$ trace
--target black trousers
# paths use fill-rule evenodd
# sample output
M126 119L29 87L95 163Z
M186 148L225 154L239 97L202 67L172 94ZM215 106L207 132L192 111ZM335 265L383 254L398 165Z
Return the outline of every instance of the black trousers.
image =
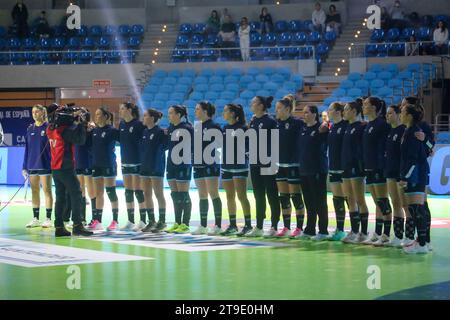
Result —
M256 206L256 211L257 227L262 229L266 210L266 194L271 210L271 217L272 227L276 227L280 219L280 204L278 194L278 190L276 182L276 175L261 175L260 171L260 167L251 166L250 171L253 188L253 193L255 198Z
M318 216L319 222L319 234L328 234L327 227L328 229L328 217L327 194L327 174L318 174L314 175L301 176L301 183L307 214L307 224L304 232L309 235L316 235L316 222Z
M64 209L66 196L66 192L69 194L70 198L72 216L72 220L75 226L81 224L81 213L82 195L80 185L75 172L72 168L68 170L53 170L52 173L55 186L55 195L56 199L55 204L55 227L64 227Z

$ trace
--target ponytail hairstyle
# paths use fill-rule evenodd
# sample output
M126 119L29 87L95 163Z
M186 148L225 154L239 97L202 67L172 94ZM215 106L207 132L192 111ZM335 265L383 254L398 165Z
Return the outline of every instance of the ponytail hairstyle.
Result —
M407 96L409 97L405 97L404 99L407 103L408 104L413 105L417 105L419 103L419 99L417 97L411 96Z
M284 95L283 99L287 99L291 101L292 105L292 110L294 110L296 105L296 99L294 95L293 94L289 94L285 96Z
M282 104L285 108L288 108L290 113L292 113L293 108L293 104L292 100L289 100L291 99L285 97L285 98L282 99L277 102L278 103Z
M215 115L216 111L216 107L211 103L206 101L202 101L198 103L202 109L203 110L207 112L208 117L212 118Z
M307 107L311 113L315 114L316 116L315 115L315 119L319 124L320 122L320 117L318 107L314 105L310 105L312 106L307 106Z
M339 102L334 102L329 106L333 109L341 114L341 116L343 116L344 106L344 105Z
M347 103L347 104L351 109L356 111L356 116L362 116L363 114L362 106L361 101L357 101L358 99L352 102Z
M108 124L108 122L111 122L112 125L113 119L113 115L112 113L108 111L106 107L103 106L97 109L100 110L102 114L106 119L105 123Z
M371 96L367 98L367 99L372 106L375 106L376 110L376 113L378 117L385 117L386 115L386 105L385 101L378 98L378 97Z
M32 109L37 109L44 113L43 117L43 121L45 122L48 122L48 118L46 106L45 108L43 105L37 104L35 105L34 105Z
M421 122L423 118L423 108L421 107L422 106L409 104L404 107L406 111L406 113L411 115L413 119L413 124L415 125Z
M131 114L133 118L134 119L138 119L139 121L140 115L140 114L138 106L130 102L126 102L122 104L129 110L131 110Z
M259 96L255 96L255 98L257 98L263 106L264 107L264 111L271 108L271 104L272 104L274 98L271 96L267 97Z
M394 110L394 111L397 115L401 113L401 110L399 106L397 105L391 105L387 108L390 108Z
M163 113L155 109L151 108L150 108L146 110L146 114L147 112L148 116L153 117L155 125L163 116Z
M233 113L234 115L234 119L238 122L236 123L242 126L246 125L246 121L244 109L241 104L227 104L226 107L228 107L229 111Z
M110 123L110 125L114 125L114 114L112 112L108 111L107 110L108 114L108 120Z
M190 124L188 117L188 115L187 108L185 106L181 105L174 105L170 107L174 109L176 113L180 115L180 118L185 118L185 122Z

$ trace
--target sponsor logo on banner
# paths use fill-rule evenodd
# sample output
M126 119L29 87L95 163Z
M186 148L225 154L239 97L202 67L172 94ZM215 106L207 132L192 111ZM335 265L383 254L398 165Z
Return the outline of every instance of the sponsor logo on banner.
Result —
M133 261L140 260L149 260L154 258L99 251L62 246L28 241L0 238L0 264L2 263L25 267L43 267L63 265L85 264L107 262Z
M205 251L229 250L255 248L284 247L290 246L289 244L274 242L253 241L212 236L200 236L169 234L164 233L158 234L146 234L131 232L102 232L97 233L93 236L85 239L121 244L150 247L160 249L176 250L190 252Z

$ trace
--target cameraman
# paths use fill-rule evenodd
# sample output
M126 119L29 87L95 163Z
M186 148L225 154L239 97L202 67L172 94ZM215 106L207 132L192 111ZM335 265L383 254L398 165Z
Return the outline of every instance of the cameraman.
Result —
M56 201L55 204L55 237L70 236L70 232L66 230L63 220L63 213L66 190L70 195L73 225L72 235L91 236L93 233L85 229L81 220L81 211L82 195L79 182L76 176L74 164L74 144L84 144L86 139L86 132L87 122L83 117L86 113L81 110L73 112L73 125L68 125L65 120L63 123L57 119L61 113L70 113L71 109L54 104L48 109L49 117L49 126L47 130L47 135L49 139L51 152L51 166L55 188Z

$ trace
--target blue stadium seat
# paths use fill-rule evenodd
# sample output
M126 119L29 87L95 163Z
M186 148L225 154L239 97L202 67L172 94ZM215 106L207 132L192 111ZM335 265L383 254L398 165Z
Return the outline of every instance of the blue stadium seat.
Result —
M392 97L394 94L393 89L388 87L381 87L376 91L376 95L381 98L384 99L388 97Z
M33 50L35 49L37 45L36 41L32 38L25 38L23 42L23 48L26 50Z
M339 101L339 97L335 96L331 96L325 99L324 100L324 105L328 105L328 106L337 101Z
M420 27L416 33L416 36L418 41L428 41L432 39L432 32L431 28L425 27Z
M385 37L387 42L397 42L400 38L400 30L397 28L393 28L389 29Z
M247 75L250 75L255 77L255 76L259 74L261 70L259 68L253 67L249 67L247 71Z
M271 46L275 46L277 39L276 34L272 32L268 33L267 33L262 36L262 45L270 47Z
M248 83L247 88L249 90L253 91L257 91L262 89L262 85L260 83L256 82L250 82L252 83Z
M169 99L169 92L162 92L161 89L162 85L159 92L155 94L155 100L158 100L165 101Z
M181 24L179 29L179 33L183 35L190 35L192 32L192 26L190 24L184 23L186 24Z
M248 84L254 81L254 77L251 75L245 75L240 78L240 83L241 87L247 87Z
M180 35L179 35L176 40L176 47L179 48L187 48L189 45L189 37L186 35L182 35L184 34Z
M199 101L204 99L204 93L202 92L201 92L196 91L192 92L189 98L190 100Z
M209 78L209 83L212 84L223 84L223 77L215 75L214 75Z
M214 102L214 104L216 108L219 113L223 110L224 106L230 102L230 100L224 99L216 99ZM215 121L219 124L223 124L222 117L219 115L217 115Z
M193 48L198 48L202 47L205 40L203 35L198 34L194 34L191 39L190 42L190 47Z
M317 45L321 40L321 35L319 32L315 31L314 31L310 33L310 34L307 38L307 44L313 45Z
M262 89L255 92L256 97L257 96L267 97L271 95L269 91L267 90Z
M340 88L345 89L349 89L354 87L354 82L350 80L345 80L341 82L340 87Z
M20 48L22 44L21 40L18 38L15 37L8 39L7 46L9 50L14 51L18 51Z
M362 75L359 73L350 73L347 78L347 80L349 80L355 82L361 79L362 79Z
M251 30L252 31L259 31L261 28L261 23L258 21L253 21L249 23Z
M362 91L362 95L367 97L370 85L370 84L367 80L363 80L363 79L355 82L355 86L354 87L359 89Z
M229 75L224 77L224 84L228 84L237 83L239 82L240 77L231 75Z
M292 34L289 32L283 32L277 36L277 45L280 46L288 46L291 44L292 38Z
M177 104L179 104L183 101L185 97L185 93L179 92L175 92L171 94L170 95L169 99L172 100L178 101L177 102Z
M118 35L117 28L115 25L106 25L104 29L103 35L112 37Z
M55 50L60 50L64 49L65 45L65 38L60 37L56 37L51 39L51 48Z
M392 79L393 76L392 76L391 72L385 71L381 71L383 72L378 73L378 79L380 79L386 82L390 79Z
M439 144L450 144L450 133L448 132L438 132L436 136L436 142Z
M376 79L377 76L376 73L370 71L364 74L364 80L371 81L375 79Z
M171 77L177 79L182 76L182 72L179 70L171 70L167 73L167 77Z
M79 28L81 29L75 29L76 31L76 35L79 37L87 37L88 35L88 30L87 26L83 25Z
M303 22L301 27L301 31L305 31L309 32L310 28L309 30L309 26L312 24L312 20L306 20L304 21Z
M152 101L154 98L154 94L150 93L146 93L144 92L141 97L144 100Z
M353 98L357 98L363 96L363 93L361 89L357 88L352 88L348 90L347 95L352 97Z
M288 25L289 31L293 32L293 33L301 31L302 23L300 20L291 20Z
M4 38L7 34L7 31L5 27L1 26L0 27L0 38Z
M321 43L316 47L316 51L317 55L322 56L323 56L327 55L330 49L327 43Z
M219 43L219 37L215 34L208 34L205 42L205 46L208 47L217 47Z
M238 99L235 99L231 102L234 104L240 105L244 107L245 108L247 104L247 100L240 98L236 98Z
M98 39L97 46L98 48L103 49L108 49L110 46L110 41L108 37L101 37Z
M207 84L208 82L208 78L204 76L199 76L195 78L194 79L194 85L203 84Z
M195 91L201 92L205 92L209 90L209 85L205 83L199 83L201 84L196 84L194 87Z
M230 83L226 84L226 91L238 93L240 89L240 87L238 83L236 82L232 83Z
M94 25L90 27L88 32L89 36L94 37L101 37L102 35L103 30L101 26L99 25Z
M112 47L116 49L117 50L124 50L127 44L125 40L119 37L114 37L112 40Z
M278 33L283 33L287 31L288 29L288 22L284 20L278 20L280 21L276 21L274 25L274 31Z
M407 27L403 29L400 36L400 40L403 41L409 41L411 36L414 36L415 34L415 30L412 28Z
M285 89L278 89L275 93L275 98L276 100L280 100L287 95L293 93Z
M237 94L236 92L229 91L225 91L221 93L220 94L220 99L225 99L223 100L231 101L236 98Z
M164 78L161 84L164 85L168 85L172 86L177 84L177 78L169 76L165 78Z
M219 93L217 93L219 92L209 91L205 93L204 99L208 101L213 101L218 99L219 97Z
M161 100L153 100L150 104L150 106L158 110L163 110L165 107L165 102Z
M196 107L197 103L197 101L190 99L188 100L183 101L183 105L187 107L189 109L194 109ZM197 99L200 100L202 99Z
M290 78L290 82L294 82L298 89L299 88L303 88L303 81L304 83L303 76L300 74L293 74Z
M419 73L417 72L420 72L422 68L422 65L417 63L413 63L415 64L409 64L407 67L407 71Z
M204 34L206 31L206 25L203 23L195 23L193 26L192 32L195 34Z
M324 38L325 42L330 43L334 43L337 37L336 33L333 31L329 31L324 34Z
M296 83L292 81L288 81L283 84L283 89L290 91L291 93L295 93L297 91L298 87Z
M295 33L292 40L295 45L305 45L307 40L307 34L304 32L299 32Z
M210 85L209 90L213 92L223 92L225 90L225 86L221 83L213 83L211 84L210 82Z
M286 79L285 76L282 75L278 73L275 74L274 74L270 77L270 81L279 85L283 83Z
M209 78L210 77L214 76L214 71L211 69L208 68L204 68L201 70L199 75L205 77Z
M241 92L240 97L241 99L245 99L247 100L252 99L256 96L255 95L254 91L248 90L243 90L245 91Z
M375 29L372 33L370 38L372 42L379 42L383 41L385 34L384 30L380 29Z
M88 49L86 50L93 49L95 47L95 43L93 38L91 37L86 37L81 40L81 48L84 49Z
M141 41L139 37L137 37L133 36L129 38L127 44L128 48L135 49L139 48Z
M383 65L379 64L373 64L369 67L369 71L373 73L379 73L383 71L384 69Z
M123 24L124 25L120 25L118 29L118 34L123 37L128 37L130 35L131 29L129 25Z
M145 31L144 26L140 24L136 24L131 27L131 33L130 31L131 36L142 37L144 35Z
M374 95L378 90L380 88L384 87L385 84L383 80L377 79L371 81L370 86L371 95Z
M341 97L346 96L347 92L347 90L343 88L337 88L339 89L335 89L332 93L333 96L337 97Z
M302 47L301 50L301 59L311 59L313 56L313 49L310 45L309 47Z
M255 47L260 46L262 42L262 38L260 34L256 32L250 34L250 45L251 47Z
M265 74L260 74L255 77L255 81L259 83L264 83L269 82L270 78Z
M51 44L49 39L47 38L40 38L38 41L38 46L40 50L49 50L51 48Z

